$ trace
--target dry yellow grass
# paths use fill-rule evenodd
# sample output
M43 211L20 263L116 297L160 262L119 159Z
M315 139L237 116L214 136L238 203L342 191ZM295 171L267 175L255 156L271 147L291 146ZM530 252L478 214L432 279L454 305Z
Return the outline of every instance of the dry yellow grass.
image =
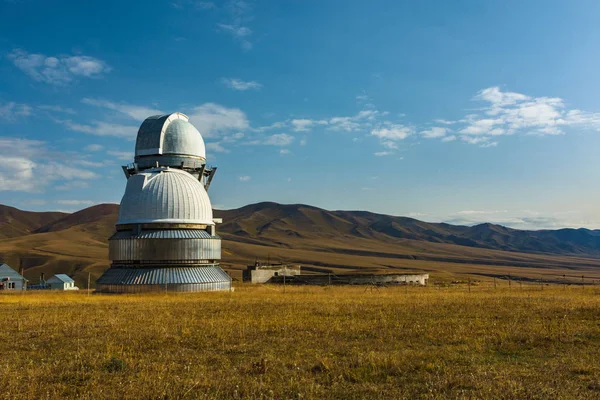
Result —
M0 295L0 398L14 399L69 398L346 398L600 398L600 292L597 288L529 287L511 290L474 287L470 294L465 288L387 288L365 291L365 287L287 287L285 294L282 287L240 285L234 293L162 294L131 296L90 295L79 293L35 293Z

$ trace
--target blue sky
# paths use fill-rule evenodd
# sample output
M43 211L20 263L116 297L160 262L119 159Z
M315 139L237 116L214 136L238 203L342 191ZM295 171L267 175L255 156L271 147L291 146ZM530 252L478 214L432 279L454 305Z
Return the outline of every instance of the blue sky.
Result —
M598 2L594 1L300 1L101 1L70 1L0 0L0 203L30 210L76 210L101 202L119 202L126 182L120 167L132 159L136 129L146 116L176 110L187 114L206 139L208 162L220 167L210 191L215 207L232 208L259 201L309 204L329 209L367 210L427 220L467 224L489 221L519 228L600 227L600 163L596 155L600 142L600 99Z

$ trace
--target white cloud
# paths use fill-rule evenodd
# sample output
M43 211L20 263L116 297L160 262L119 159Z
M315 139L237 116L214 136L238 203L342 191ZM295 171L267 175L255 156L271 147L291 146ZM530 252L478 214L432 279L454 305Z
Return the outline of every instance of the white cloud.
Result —
M333 117L326 121L329 125L329 130L340 131L345 131L349 132L368 129L373 126L378 118L388 115L388 112L380 112L377 110L368 109L370 110L362 110L353 116L341 117Z
M67 164L77 160L65 161L73 158L48 148L45 142L33 140L21 139L9 137L0 137L0 191L12 191L41 192L49 185L59 181L72 180L86 180L100 178L97 173Z
M192 109L192 111L189 115L191 123L198 128L201 134L205 137L216 137L233 130L242 131L249 128L249 122L244 112L236 108L229 108L213 103L206 103Z
M448 128L440 127L433 127L428 130L421 131L420 133L423 137L428 138L439 138L443 137L450 131Z
M239 79L233 78L222 78L221 80L224 85L231 89L239 91L244 91L252 89L256 90L260 89L263 85L255 81L244 81Z
M375 152L374 155L378 157L386 156L395 154L391 151L382 151L380 152Z
M0 103L0 118L11 121L18 117L31 115L32 111L31 107L25 104L20 104L13 102L8 102L6 103Z
M283 133L281 134L276 134L266 137L262 142L262 144L266 145L281 146L288 146L292 144L294 140L294 137L290 135Z
M435 119L434 122L438 124L449 125L455 124L458 121L454 121L442 119Z
M392 140L402 140L406 138L413 133L413 129L409 127L403 125L395 124L390 124L386 127L380 127L372 130L371 135L375 136L381 139Z
M383 140L381 144L386 148L389 149L398 149L398 145L394 141L388 140L384 141Z
M251 180L251 176L240 176L237 178L241 181L245 182Z
M500 118L495 119L485 118L486 119L474 120L466 127L460 130L459 133L468 135L472 135L489 134L489 131L495 126L503 124L504 120Z
M279 129L285 127L287 123L287 121L278 121L280 122L275 122L269 125L256 128L251 128L249 129L255 132L264 132L268 130Z
M289 149L280 149L279 152L280 155L286 155L291 153Z
M142 121L149 117L149 116L166 114L163 111L149 107L133 105L122 103L116 103L109 101L90 98L82 98L82 103L89 105L110 109L126 115L138 121Z
M299 132L308 131L315 125L327 125L329 121L323 120L300 119L292 119L291 123L293 127L294 131Z
M498 87L491 87L481 90L473 99L477 101L484 102L485 106L477 113L467 115L459 121L446 121L450 123L462 124L457 130L464 142L475 144L485 147L495 146L499 142L491 142L489 138L517 134L553 135L564 134L566 128L576 126L600 131L600 113L585 112L577 109L568 109L563 99L555 97L534 97L515 92L504 92ZM464 136L483 137L482 139L469 139ZM445 120L435 120L440 123Z
M21 49L15 49L7 55L13 64L33 79L37 81L55 85L63 85L69 83L78 77L91 78L95 78L100 77L111 71L111 67L105 62L93 57L81 55L70 55L48 56L41 54L28 53Z
M458 138L456 136L452 135L448 136L447 136L443 138L442 137L442 142L447 142L454 141Z
M224 148L220 142L207 142L206 145L206 149L215 152L228 153L229 151L225 148Z

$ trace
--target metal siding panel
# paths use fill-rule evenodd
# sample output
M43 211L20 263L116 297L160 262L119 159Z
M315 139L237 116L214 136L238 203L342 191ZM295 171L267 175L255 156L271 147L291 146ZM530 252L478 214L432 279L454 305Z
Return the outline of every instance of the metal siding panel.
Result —
M221 239L144 239L131 238L127 239L110 240L109 245L109 258L113 261L172 261L215 260L221 259Z
M231 278L218 266L214 265L209 267L171 268L142 269L130 268L110 268L97 282L97 287L99 292L115 292L119 293L136 292L161 291L166 286L166 291L194 291L229 290L231 287ZM168 274L168 281L165 280L165 273Z

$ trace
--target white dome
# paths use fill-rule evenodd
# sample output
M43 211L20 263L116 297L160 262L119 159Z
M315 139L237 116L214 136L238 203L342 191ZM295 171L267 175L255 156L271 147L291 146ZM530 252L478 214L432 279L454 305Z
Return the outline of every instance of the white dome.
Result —
M188 117L181 113L172 113L174 114L152 116L146 119L139 128L136 141L135 156L166 155L184 155L206 159L206 154L205 145L202 137L199 131L188 121Z
M211 203L207 193L202 184L190 174L182 170L165 168L156 168L131 176L128 180L125 193L121 201L117 225L143 223L176 223L214 225Z

